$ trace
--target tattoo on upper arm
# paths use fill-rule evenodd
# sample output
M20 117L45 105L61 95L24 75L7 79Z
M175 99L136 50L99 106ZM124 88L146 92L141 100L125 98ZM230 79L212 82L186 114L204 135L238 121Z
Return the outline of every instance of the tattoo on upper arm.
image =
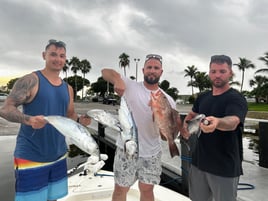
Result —
M19 79L15 84L10 95L10 96L17 106L22 104L25 103L31 99L32 95L32 91L36 85L37 85L38 81L37 77L32 74L29 74Z
M23 114L18 108L19 105L30 102L35 95L37 90L38 84L38 78L33 73L31 74L26 75L18 80L13 87L12 90L4 104L4 105L0 110L0 116L8 120L8 121L20 123L28 123L30 118L30 116L26 114Z

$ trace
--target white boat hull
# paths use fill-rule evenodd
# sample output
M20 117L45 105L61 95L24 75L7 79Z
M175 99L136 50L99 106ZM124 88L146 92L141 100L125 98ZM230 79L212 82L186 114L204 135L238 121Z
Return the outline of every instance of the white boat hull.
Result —
M114 182L113 173L109 171L100 170L96 176L92 175L87 175L79 176L79 174L74 175L68 178L68 188L69 192L67 196L58 201L111 201L114 186ZM159 185L155 185L154 189L155 201L165 201L169 200L184 201L191 201L188 197L166 188ZM140 200L140 195L137 181L131 188L128 193L127 198L128 201L136 201Z

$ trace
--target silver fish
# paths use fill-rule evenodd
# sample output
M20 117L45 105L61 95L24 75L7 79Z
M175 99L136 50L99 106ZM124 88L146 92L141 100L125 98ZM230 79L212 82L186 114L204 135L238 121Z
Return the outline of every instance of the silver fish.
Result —
M87 115L92 118L96 121L104 125L105 126L109 127L115 129L113 130L121 131L120 124L119 120L116 117L116 116L104 110L100 109L92 109L87 112Z
M121 97L120 107L118 112L119 120L121 127L121 138L124 143L124 149L126 154L128 158L133 157L135 153L136 155L138 152L138 134L137 127L134 120L132 113L130 110L124 97Z
M84 126L69 118L61 116L48 116L44 117L46 121L52 125L54 127L62 134L67 138L75 145L85 152L91 155L95 155L99 157L100 153L99 148L96 142L90 133L88 129Z
M204 118L207 117L203 114L199 114L197 115L192 119L186 122L188 125L188 131L190 134L191 135L195 134L199 137L201 133L200 124L200 123L204 123L205 125L209 125L209 121Z

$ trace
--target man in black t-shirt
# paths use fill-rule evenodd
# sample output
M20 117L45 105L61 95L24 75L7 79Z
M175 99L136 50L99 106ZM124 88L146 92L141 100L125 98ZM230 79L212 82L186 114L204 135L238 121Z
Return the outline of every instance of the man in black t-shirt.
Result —
M233 75L231 58L224 55L216 55L211 57L209 68L209 75L212 85L212 90L203 93L198 96L194 104L191 112L185 117L184 124L184 128L181 134L184 138L188 138L190 134L187 129L187 122L193 118L198 114L205 114L208 124L200 123L201 134L197 142L196 147L192 155L192 163L189 176L189 192L190 198L194 201L207 201L211 200L220 201L236 201L237 193L237 187L240 175L243 175L242 166L242 162L243 158L242 153L243 148L242 143L242 134L244 122L247 111L247 103L244 97L237 91L229 86L229 82Z

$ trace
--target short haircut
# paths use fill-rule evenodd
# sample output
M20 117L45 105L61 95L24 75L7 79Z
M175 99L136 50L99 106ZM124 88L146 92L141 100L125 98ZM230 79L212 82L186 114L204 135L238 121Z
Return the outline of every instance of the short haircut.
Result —
M66 51L66 44L62 41L57 40L53 39L50 39L48 42L48 43L45 48L46 51L51 45L54 45L59 48L64 48Z
M232 67L232 61L230 57L225 55L213 55L215 56L211 56L210 66L212 63L222 64L227 63L230 68Z

